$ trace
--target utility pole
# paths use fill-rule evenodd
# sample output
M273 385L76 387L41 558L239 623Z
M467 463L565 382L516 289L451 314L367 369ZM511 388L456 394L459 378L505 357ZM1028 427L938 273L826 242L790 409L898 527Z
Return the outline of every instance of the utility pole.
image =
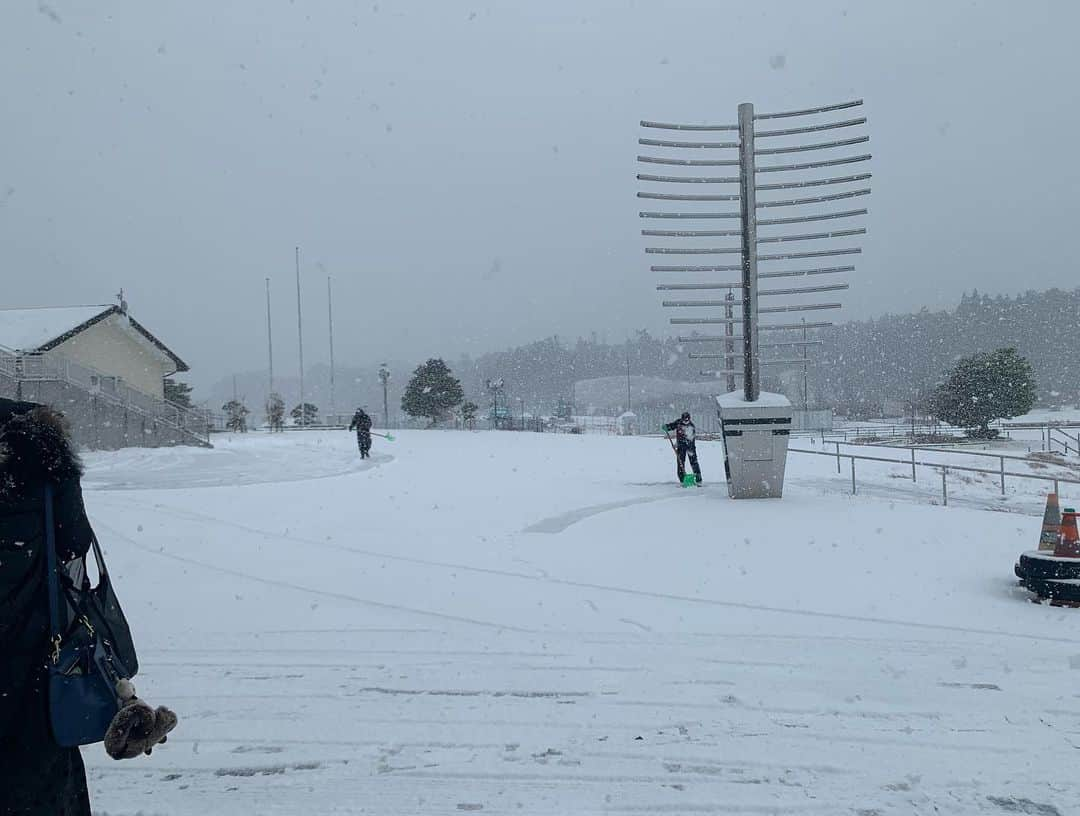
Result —
M389 429L388 406L388 401L387 394L388 382L390 378L390 372L385 362L380 364L380 368L378 374L380 380L382 384L384 408L384 426Z
M297 292L298 339L299 357L299 408L300 412L299 421L302 426L307 426L307 420L305 408L303 346L302 321L299 252L298 245L295 249L296 282Z
M725 369L727 373L726 380L727 393L736 391L735 367L734 322L734 303L735 297L733 292L730 288L725 298L725 318L726 322L724 327L725 337Z
M807 333L806 320L802 317L802 335L803 343L802 347L803 367L803 408L804 414L808 409L808 358Z
M760 393L758 331L758 293L756 201L754 107L749 102L738 105L739 150L740 154L739 196L741 220L741 261L743 298L742 315L744 375L743 389L745 402L757 402Z
M273 353L272 334L271 311L270 284L270 278L266 277L267 330L269 369L269 388L267 401L269 402L269 398L274 392Z
M630 365L629 344L629 340L627 344L626 359L627 391L627 404L626 411L631 412L631 388Z
M916 414L918 402L918 389L915 389L914 398L912 402L912 442L914 443L916 432Z
M331 279L328 275L327 280L328 304L329 340L330 366L330 390L329 394L330 412L331 419L335 412L335 373L334 354L333 331L333 320Z
M498 401L498 391L504 387L504 380L500 378L495 380L489 379L486 382L486 386L492 394L493 402L493 414L492 416L494 428L497 430L499 426Z

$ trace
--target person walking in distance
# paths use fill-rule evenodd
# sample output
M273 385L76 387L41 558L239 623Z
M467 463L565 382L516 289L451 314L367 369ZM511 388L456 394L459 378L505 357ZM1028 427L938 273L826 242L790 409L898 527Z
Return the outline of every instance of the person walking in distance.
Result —
M352 418L349 428L349 430L355 430L357 435L357 441L362 459L370 458L370 451L372 444L372 437L371 433L372 421L370 417L362 407L357 409Z
M676 437L677 476L680 483L682 483L685 475L685 461L688 456L697 484L702 485L702 477L696 451L696 428L689 412L684 412L679 419L663 426L665 432L675 431Z

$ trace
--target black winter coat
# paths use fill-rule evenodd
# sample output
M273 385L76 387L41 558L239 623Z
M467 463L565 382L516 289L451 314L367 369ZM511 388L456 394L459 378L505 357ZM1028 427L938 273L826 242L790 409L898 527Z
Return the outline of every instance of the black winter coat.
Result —
M0 794L0 816L90 816L85 771L78 748L61 748L54 743L49 726L44 667L48 648L47 562L44 550L44 484L54 483L57 561L65 564L86 555L92 535L83 504L80 484L81 466L64 431L60 418L44 409L0 399L0 656Z
M356 430L357 433L363 435L370 434L372 426L372 421L369 415L362 410L358 410L354 415L350 424L349 430Z

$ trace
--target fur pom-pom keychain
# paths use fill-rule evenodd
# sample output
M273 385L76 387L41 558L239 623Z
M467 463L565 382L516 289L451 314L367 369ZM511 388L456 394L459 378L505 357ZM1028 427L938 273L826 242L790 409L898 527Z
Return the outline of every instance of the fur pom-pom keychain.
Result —
M166 742L168 733L176 727L178 720L175 713L163 706L152 708L136 696L135 687L129 679L123 678L116 682L117 695L121 701L121 707L113 719L105 735L104 742L107 753L114 759L132 758L144 754L150 755L154 746Z

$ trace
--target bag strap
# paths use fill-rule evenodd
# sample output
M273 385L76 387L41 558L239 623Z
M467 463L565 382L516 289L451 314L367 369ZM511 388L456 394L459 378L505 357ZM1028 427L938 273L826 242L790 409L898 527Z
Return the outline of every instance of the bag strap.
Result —
M59 646L59 639L61 635L60 604L61 595L57 567L54 513L54 493L52 484L47 482L45 486L44 511L45 519L45 529L44 534L46 552L50 623L50 634L55 653Z
M96 533L91 530L91 543L99 573L99 584L101 584L109 582L109 576L106 564L103 555Z

